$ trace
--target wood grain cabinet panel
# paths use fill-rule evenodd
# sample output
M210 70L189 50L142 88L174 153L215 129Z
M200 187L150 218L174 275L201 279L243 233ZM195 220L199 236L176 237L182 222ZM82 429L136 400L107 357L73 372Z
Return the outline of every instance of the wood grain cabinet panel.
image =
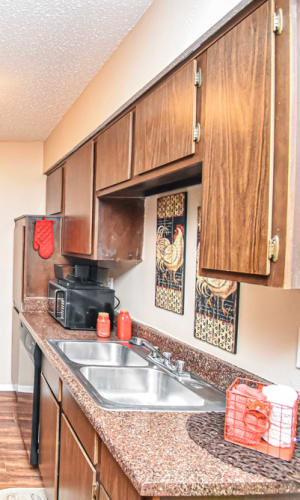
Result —
M90 423L76 402L67 388L65 384L63 384L62 395L62 408L64 413L67 417L80 441L93 464L96 464L98 460L98 437L95 431Z
M59 492L59 500L93 500L97 498L94 487L96 483L96 471L89 459L64 415L62 415L61 422L61 436L60 459Z
M195 84L196 61L192 60L168 78L136 105L135 122L135 143L134 174L137 175L186 157L195 153L195 143L193 139L193 130L196 120L196 98L197 88Z
M107 448L102 441L101 447L100 472L101 483L105 489L105 493L109 495L109 500L140 500L142 499L120 467L114 459ZM102 494L104 500L107 498Z
M133 117L133 112L130 112L115 123L101 134L97 140L96 147L96 190L103 189L130 179L131 174L132 154L132 139Z
M62 383L56 370L52 364L45 355L42 355L42 361L41 370L44 377L54 396L58 402L61 402L62 398Z
M60 413L59 406L51 392L51 391L42 374L41 376L40 397L40 426L39 449L39 468L47 495L48 500L57 500L58 475L58 458L59 436L59 421Z
M106 491L105 490L101 484L100 487L100 493L99 500L111 500Z
M205 97L204 137L205 147L203 167L203 184L200 267L207 269L259 275L268 275L270 271L270 262L268 258L268 241L271 236L271 223L272 201L274 104L274 34L271 26L272 2L266 2L249 16L207 49L207 67Z
M58 214L62 212L62 206L63 184L63 168L61 167L51 173L47 176L46 185L46 214L49 215Z
M19 361L19 346L20 338L21 322L19 317L19 313L13 306L12 313L12 338L11 361L11 375L12 383L16 388L18 383Z
M15 222L14 235L14 244L13 267L13 304L19 312L22 310L22 305L24 298L25 276L25 250L26 228L26 219L22 218Z
M74 153L66 162L64 168L64 211L62 239L63 254L74 254L91 255L92 251L93 208L94 192L94 180L93 149L94 145L91 140Z

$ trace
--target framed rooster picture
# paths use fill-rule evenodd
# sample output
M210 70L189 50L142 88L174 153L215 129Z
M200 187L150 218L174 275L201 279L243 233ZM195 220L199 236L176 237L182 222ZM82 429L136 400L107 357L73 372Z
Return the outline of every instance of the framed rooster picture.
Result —
M184 311L184 291L185 269L185 249L187 192L182 192L158 198L157 203L156 253L156 278L155 305L160 308L183 315Z
M198 211L197 244L197 262L195 300L195 316L194 337L232 353L236 353L237 343L238 320L239 300L239 282L205 277L198 274L199 264L200 239L201 225L201 209L199 206Z

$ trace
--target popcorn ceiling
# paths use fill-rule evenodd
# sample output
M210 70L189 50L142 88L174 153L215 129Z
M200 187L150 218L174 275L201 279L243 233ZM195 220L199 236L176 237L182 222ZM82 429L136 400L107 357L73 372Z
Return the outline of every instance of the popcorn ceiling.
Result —
M153 0L13 0L1 0L0 15L0 141L14 141L44 140L101 67L148 8Z

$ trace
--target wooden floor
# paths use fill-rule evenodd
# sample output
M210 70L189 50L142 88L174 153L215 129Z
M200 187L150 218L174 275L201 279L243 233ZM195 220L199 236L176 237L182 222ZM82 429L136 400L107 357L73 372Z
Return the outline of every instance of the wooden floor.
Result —
M0 392L0 490L8 488L27 487L32 487L36 488L43 487L38 469L31 467L29 463L17 422L16 415L16 398L14 392Z

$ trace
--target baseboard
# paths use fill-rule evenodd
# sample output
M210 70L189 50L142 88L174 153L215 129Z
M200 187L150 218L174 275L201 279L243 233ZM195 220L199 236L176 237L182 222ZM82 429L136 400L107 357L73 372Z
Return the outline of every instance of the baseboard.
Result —
M18 392L27 393L33 393L33 387L31 386L19 386L16 384L0 384L0 392L7 392L12 391L16 392L18 389Z
M16 391L16 386L12 384L0 384L0 392L9 391Z

